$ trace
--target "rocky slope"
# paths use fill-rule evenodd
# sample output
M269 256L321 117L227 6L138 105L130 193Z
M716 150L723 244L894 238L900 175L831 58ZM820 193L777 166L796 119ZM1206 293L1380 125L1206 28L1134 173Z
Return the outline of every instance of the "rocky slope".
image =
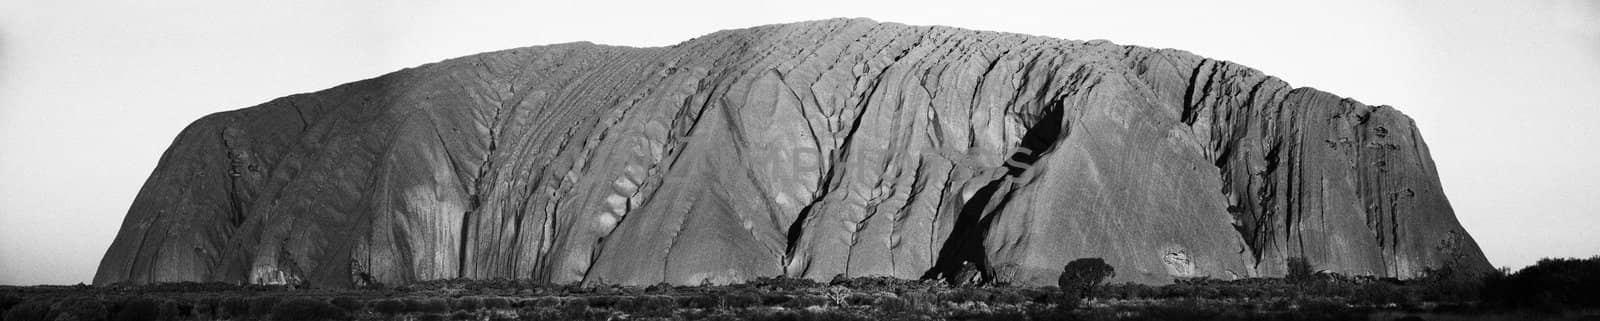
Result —
M1371 106L1308 88L1298 88L1243 66L1176 51L1001 33L837 19L716 32L666 48L631 48L578 43L531 47L467 56L202 118L180 133L138 195L96 275L95 283L211 281L352 286L447 278L507 278L615 284L730 282L777 274L822 279L843 276L949 277L965 264L975 264L992 280L1049 285L1066 261L1098 256L1117 268L1119 280L1156 283L1187 277L1227 278L1283 275L1289 258L1305 258L1317 270L1406 278L1439 266L1488 269L1479 248L1459 225L1441 189L1426 146L1409 118L1388 106Z

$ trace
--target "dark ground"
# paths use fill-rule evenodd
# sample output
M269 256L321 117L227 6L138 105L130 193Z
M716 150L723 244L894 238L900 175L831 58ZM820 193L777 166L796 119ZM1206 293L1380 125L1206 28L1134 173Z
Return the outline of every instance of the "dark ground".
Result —
M841 279L826 283L800 279L777 278L724 286L652 286L648 287L545 285L522 281L488 280L436 281L400 287L344 290L190 283L137 286L62 286L0 287L0 307L5 321L42 320L662 320L691 319L756 320L1368 320L1455 320L1600 319L1596 310L1567 307L1523 308L1496 306L1471 297L1483 288L1454 288L1442 282L1349 278L1326 275L1303 280L1255 279L1232 281L1198 280L1163 286L1120 284L1099 286L1083 300L1071 300L1057 287L985 286L948 286L938 282L875 278Z
M1104 270L1065 268L1060 287L1013 286L996 284L954 286L938 281L918 281L889 278L840 278L824 283L807 279L764 278L741 284L688 286L589 286L541 284L524 280L440 280L402 286L353 289L320 289L311 287L239 285L216 283L177 283L131 286L0 286L0 321L61 320L716 320L1340 320L1600 320L1600 258L1546 259L1513 274L1506 270L1476 273L1431 270L1425 277L1406 281L1316 273L1292 268L1289 277L1231 280L1190 279L1167 285L1099 284L1115 271L1094 260Z

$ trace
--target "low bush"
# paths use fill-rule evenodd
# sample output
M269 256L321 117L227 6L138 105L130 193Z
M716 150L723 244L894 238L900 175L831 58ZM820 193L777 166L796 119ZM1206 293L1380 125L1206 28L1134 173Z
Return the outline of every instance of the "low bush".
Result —
M122 302L111 320L124 321L138 321L161 320L160 310L160 302L149 298L131 298Z
M662 282L647 287L643 290L647 293L670 293L675 289L672 285L668 283Z
M829 305L832 301L832 300L826 297L817 295L796 295L791 299L783 303L782 307L793 309L802 309L810 307L820 307Z
M506 309L511 307L510 301L508 299L501 297L488 297L483 299L483 307L489 309Z
M822 284L813 280L806 278L793 278L785 276L780 276L776 277L762 277L747 283L761 289L781 291L789 291L822 287Z
M281 299L274 296L261 296L250 299L248 316L265 316L271 314L271 309L276 306Z
M475 311L483 308L483 299L479 297L461 297L453 300L451 306L456 310Z
M861 293L852 293L845 297L846 305L855 306L868 306L876 304L879 297L873 294Z
M1498 307L1517 308L1528 308L1552 310L1600 308L1600 256L1583 259L1544 259L1513 274L1497 273L1486 278L1485 287L1481 294L1484 302Z
M990 298L991 294L986 290L978 288L959 288L952 291L942 293L938 298L939 301L956 303L973 302L987 302Z
M177 299L165 300L161 305L161 313L164 317L172 319L192 319L195 315L195 305L187 300Z
M899 297L883 297L876 301L874 304L877 309L881 311L893 314L905 314L917 311L917 305L914 303Z
M1030 302L1044 304L1052 302L1053 294L1059 291L1059 289L1047 288L1021 288L1016 291L1015 294L1021 296L1023 300Z
M1303 257L1291 257L1286 260L1287 273L1286 273L1285 279L1290 282L1304 282L1311 281L1314 275L1314 271L1308 260Z
M943 286L940 283L935 281L903 279L886 276L876 276L851 278L845 277L841 274L830 281L827 286L842 286L856 291L871 292L897 292L923 290L933 287ZM804 281L793 281L796 285L805 284ZM822 287L818 284L814 287L807 287L810 288Z
M60 301L53 305L49 314L49 319L54 320L66 320L95 321L106 320L108 315L108 308L99 300L92 297L74 297Z
M738 290L722 295L722 306L726 308L740 308L753 307L762 305L764 295L761 291L750 289Z
M250 302L247 298L241 297L229 297L221 300L220 311L221 318L236 319L241 319L249 316Z
M640 296L623 298L615 307L616 310L633 315L644 316L664 317L669 316L678 308L677 301L668 296L656 295L646 295Z
M713 309L718 307L721 303L718 297L711 295L694 295L690 296L676 297L677 304L686 308L699 309Z
M440 314L450 312L450 305L443 299L435 298L420 299L416 298L409 298L405 300L407 312L424 313L436 313Z
M24 302L24 301L21 297L7 294L5 295L0 295L0 316L3 316L6 311L15 306Z
M3 319L9 321L46 321L51 309L52 302L48 300L31 300L16 305L7 310L3 315Z
M1004 288L1000 289L995 289L990 296L987 303L994 304L1019 304L1030 301L1033 299L1026 295L1019 293L1021 289L1013 288Z
M351 313L358 313L365 310L365 303L358 299L345 296L340 296L329 299L329 303L334 305Z
M761 293L761 305L766 306L781 306L793 300L795 296L779 293Z
M180 320L213 319L246 320L318 320L341 319L600 320L622 316L639 319L744 319L767 320L890 319L1052 320L1261 319L1325 319L1375 311L1461 311L1478 307L1564 310L1600 308L1600 257L1586 259L1549 259L1516 273L1487 273L1487 281L1446 269L1431 270L1422 279L1402 280L1312 272L1310 266L1293 267L1294 278L1221 280L1203 278L1181 279L1170 285L1102 284L1114 271L1086 259L1064 267L1060 287L1011 286L998 282L982 285L951 287L935 282L893 279L888 277L838 278L826 283L800 278L761 278L745 284L688 286L655 285L651 287L555 285L503 280L481 281L450 280L379 290L287 290L236 286L226 292L169 294L185 287L222 287L218 285L195 284L155 287L148 291L138 287L0 287L0 321L71 319L84 320ZM1082 307L1085 298L1100 299Z
M383 300L379 300L373 303L373 312L391 316L407 312L406 303L396 299L385 299Z
M310 298L295 298L281 301L272 308L270 313L272 321L303 321L326 320L344 320L349 319L349 314L346 310L326 301Z
M194 302L195 308L194 312L197 318L210 320L213 319L221 319L220 315L222 307L222 299L214 296L207 296Z

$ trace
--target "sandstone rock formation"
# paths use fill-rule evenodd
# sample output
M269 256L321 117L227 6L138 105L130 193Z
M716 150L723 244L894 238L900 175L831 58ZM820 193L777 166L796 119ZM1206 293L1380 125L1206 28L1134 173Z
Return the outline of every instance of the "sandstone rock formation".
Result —
M992 32L838 19L717 32L666 48L632 48L579 43L531 47L467 56L202 118L180 133L138 195L96 275L95 283L193 281L292 283L344 286L451 278L508 278L614 284L732 282L777 274L828 280L836 275L953 278L963 265L976 265L989 280L1052 285L1063 264L1078 258L1100 257L1117 269L1117 281L1160 283L1186 277L1228 278L1284 275L1287 258L1304 257L1318 270L1406 278L1435 267L1489 268L1475 242L1460 228L1440 187L1429 152L1409 118L1388 106L1371 106L1308 88L1298 88L1243 66L1177 51Z

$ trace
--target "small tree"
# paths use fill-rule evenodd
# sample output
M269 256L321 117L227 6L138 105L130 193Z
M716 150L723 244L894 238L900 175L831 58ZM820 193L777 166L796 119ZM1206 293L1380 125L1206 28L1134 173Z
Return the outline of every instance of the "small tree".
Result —
M1058 279L1058 284L1062 291L1062 307L1068 308L1075 307L1082 298L1091 296L1094 288L1102 284L1110 278L1115 276L1114 268L1106 263L1100 258L1083 258L1072 261L1065 265L1063 271Z

